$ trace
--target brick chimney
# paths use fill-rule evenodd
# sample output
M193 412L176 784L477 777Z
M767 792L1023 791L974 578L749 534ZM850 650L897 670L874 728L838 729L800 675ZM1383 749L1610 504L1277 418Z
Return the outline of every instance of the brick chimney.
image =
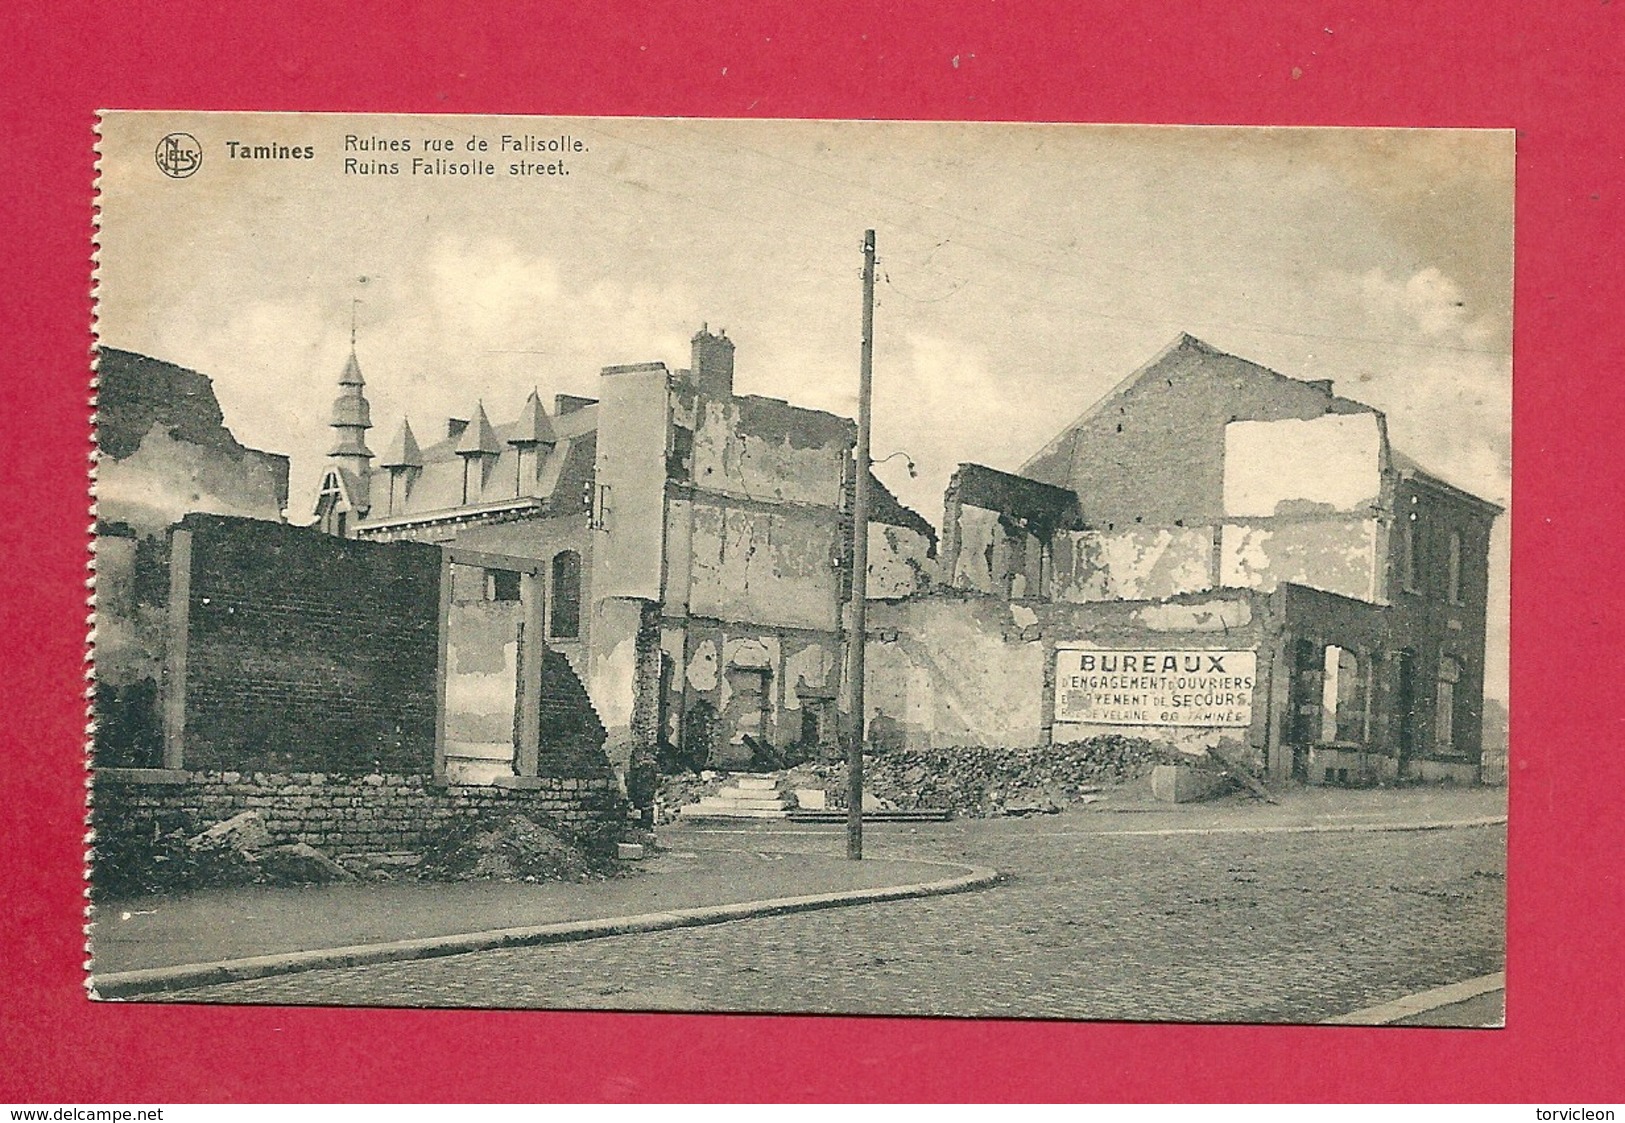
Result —
M726 337L725 329L714 335L708 331L708 324L703 326L692 338L691 381L701 394L719 398L730 398L733 394L734 357L735 344Z

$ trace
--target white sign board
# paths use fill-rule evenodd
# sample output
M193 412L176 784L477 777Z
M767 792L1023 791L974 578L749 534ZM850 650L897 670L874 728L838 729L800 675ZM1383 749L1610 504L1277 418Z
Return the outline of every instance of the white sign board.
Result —
M1250 726L1252 719L1253 693L1256 681L1256 652L1243 650L1170 650L1114 649L1070 646L1057 649L1054 722L1060 723L1217 728Z

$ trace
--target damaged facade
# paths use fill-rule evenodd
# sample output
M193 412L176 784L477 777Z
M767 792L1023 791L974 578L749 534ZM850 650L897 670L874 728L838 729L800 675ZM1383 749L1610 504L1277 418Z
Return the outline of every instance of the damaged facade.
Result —
M138 767L161 758L159 698L168 623L166 604L168 529L192 511L280 521L288 499L289 458L244 447L226 427L210 379L202 374L125 350L100 348L98 370L96 499L95 748L98 764Z
M402 540L454 544L465 557L478 550L535 561L538 630L584 683L608 732L608 751L621 772L661 744L695 762L732 766L771 761L791 748L833 745L838 737L845 610L851 591L850 536L856 426L849 420L775 399L734 394L734 342L704 328L694 336L687 370L654 363L605 367L596 400L559 394L550 412L534 391L511 422L493 424L482 403L422 438L404 419L381 455L366 444L371 421L358 362L346 364L330 423L336 436L314 513L322 530L374 542ZM876 481L877 515L870 528L871 595L905 596L929 588L935 577L935 534L928 522L898 504ZM511 579L496 570L471 574L457 597L464 615L488 617L499 646L510 646L516 629L499 606L519 595ZM501 766L499 739L450 736L450 752L471 768ZM491 655L484 690L500 693L524 658L522 646L499 659Z
M1103 732L1129 733L1229 753L1273 778L1354 783L1402 777L1475 779L1479 764L1490 529L1501 508L1450 485L1390 447L1382 413L1334 393L1330 381L1296 381L1186 336L1132 375L1012 474L964 464L947 489L941 563L946 589L871 609L866 689L875 736L928 745L1061 743Z
M98 844L113 853L147 849L158 835L181 826L189 834L244 810L256 811L277 843L305 843L339 857L411 848L452 821L506 811L541 815L574 831L620 830L627 812L603 746L606 734L564 657L548 651L492 694L477 665L511 657L481 614L494 606L467 607L456 595L459 574L500 572L519 595L499 607L521 616L539 602L535 562L485 554L415 543L368 543L329 537L284 522L289 460L242 446L226 427L208 377L130 352L103 347L99 358L93 807ZM500 775L471 776L448 763L447 735L472 728L502 742L508 756Z

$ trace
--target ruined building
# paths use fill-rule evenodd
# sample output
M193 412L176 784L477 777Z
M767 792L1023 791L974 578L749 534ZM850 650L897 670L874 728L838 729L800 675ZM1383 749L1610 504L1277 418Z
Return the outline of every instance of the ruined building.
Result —
M99 366L93 748L95 828L106 855L149 852L158 836L181 829L190 834L247 809L260 814L273 840L312 844L337 857L415 848L450 822L516 810L576 828L619 831L627 815L592 706L563 656L546 650L513 674L512 628L534 616L540 567L531 561L420 543L378 543L325 535L285 522L289 459L244 447L227 428L208 376L117 348L101 348ZM365 457L367 417L358 365L347 368L338 457ZM459 769L446 750L451 733L502 743L507 755L500 770ZM463 577L496 572L518 595L497 603L453 596ZM365 475L338 483L347 499L364 496Z
M206 512L280 522L288 498L289 458L244 447L227 428L210 379L203 374L128 351L103 346L98 355L95 691L96 751L99 764L129 766L156 764L162 756L158 707L168 619L164 603L168 584L148 578L167 557L169 528L189 513Z
M1332 382L1291 379L1184 335L1067 427L1015 474L963 464L947 488L941 561L945 589L871 609L867 691L874 736L906 744L1048 744L1110 732L1161 739L1193 749L1211 746L1278 779L1355 783L1404 777L1474 779L1479 765L1490 530L1501 509L1442 480L1390 446L1382 412L1334 393Z
M624 770L637 748L664 747L724 767L771 760L790 748L833 744L837 738L845 612L851 589L850 536L856 426L848 419L769 398L734 394L734 341L703 328L693 336L690 367L673 370L661 362L605 367L594 399L558 394L549 409L533 391L511 421L493 422L483 403L432 427L402 419L378 455L367 445L371 422L360 365L351 354L330 419L335 441L313 512L322 530L363 540L454 543L465 560L478 551L536 562L537 624L547 648L562 654L585 685L609 735L609 755ZM900 505L876 482L877 516L870 530L870 595L904 596L930 587L935 567L935 532L926 521ZM512 629L500 606L521 598L519 575L494 566L481 575L463 565L453 600ZM448 767L467 776L507 768L510 749L496 733L448 734ZM494 667L491 691L509 690L531 639Z

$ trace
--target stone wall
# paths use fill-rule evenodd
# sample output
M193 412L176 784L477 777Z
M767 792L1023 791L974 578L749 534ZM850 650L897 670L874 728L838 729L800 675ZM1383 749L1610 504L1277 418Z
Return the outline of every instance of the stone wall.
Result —
M320 773L283 773L101 769L94 776L92 820L98 835L147 840L178 827L194 833L246 810L259 812L277 843L305 842L334 857L415 850L430 832L459 820L507 811L539 816L578 834L617 831L625 824L626 805L611 774L577 778L508 778L493 785L443 785L423 776L382 773L348 776Z

